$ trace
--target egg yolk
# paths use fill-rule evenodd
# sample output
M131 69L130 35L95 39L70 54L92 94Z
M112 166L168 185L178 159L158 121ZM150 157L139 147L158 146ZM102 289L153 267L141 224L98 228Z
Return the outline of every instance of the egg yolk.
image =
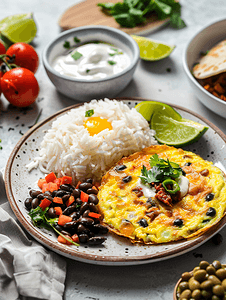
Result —
M91 136L97 134L105 129L107 129L112 130L112 126L110 122L106 119L98 117L91 117L84 121L84 126L88 131Z

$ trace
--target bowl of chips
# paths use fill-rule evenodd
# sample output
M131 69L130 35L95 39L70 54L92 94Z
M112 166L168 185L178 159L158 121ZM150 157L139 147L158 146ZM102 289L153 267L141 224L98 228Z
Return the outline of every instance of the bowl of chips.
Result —
M226 23L226 19L221 19L206 26L196 33L186 46L183 56L183 66L188 79L193 91L197 97L206 107L222 117L226 118L226 34L225 29Z

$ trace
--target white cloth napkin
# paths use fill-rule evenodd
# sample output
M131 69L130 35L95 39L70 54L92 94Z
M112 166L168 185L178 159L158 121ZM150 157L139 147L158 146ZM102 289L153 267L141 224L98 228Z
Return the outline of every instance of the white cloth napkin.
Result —
M66 275L66 261L61 257L51 251L47 250L26 233L23 230L17 222L9 204L7 201L1 171L0 174L0 300L34 300L39 299L58 300L62 300L64 289L64 283Z

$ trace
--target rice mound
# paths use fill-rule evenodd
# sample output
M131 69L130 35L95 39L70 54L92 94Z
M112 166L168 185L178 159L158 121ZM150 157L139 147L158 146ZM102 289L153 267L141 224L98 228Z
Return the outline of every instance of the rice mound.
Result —
M40 170L45 173L54 172L58 177L66 175L73 177L73 182L82 181L90 177L94 178L98 182L106 171L107 171L124 156L127 156L144 148L157 143L154 137L154 131L150 129L147 121L134 108L130 109L127 105L120 101L105 99L103 100L94 100L79 107L71 110L59 117L52 123L52 127L46 133L41 143L40 156L35 158L27 167L30 170L39 166ZM94 109L93 117L101 117L107 119L112 125L113 130L105 129L95 135L91 136L88 131L83 125L83 121L88 119L85 116L86 111Z

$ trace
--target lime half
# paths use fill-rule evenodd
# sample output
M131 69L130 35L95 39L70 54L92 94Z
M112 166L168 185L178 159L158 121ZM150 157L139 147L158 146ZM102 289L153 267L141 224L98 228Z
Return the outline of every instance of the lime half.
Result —
M152 116L151 121L151 128L155 130L156 133L155 136L159 143L165 144L178 147L187 145L191 144L195 142L207 131L208 127L193 121L182 118L179 120L172 117L164 113L162 109L157 109Z
M165 44L161 42L153 40L140 36L135 35L131 35L131 36L137 43L139 47L140 51L140 58L144 60L153 61L155 61L160 60L169 56L172 52L176 46L175 45L171 45Z
M36 36L37 30L36 24L33 18L33 14L31 13L27 13L25 14L20 14L9 16L0 21L0 32L3 40L6 41L8 40L12 43L22 42L26 43L30 43L34 38Z

